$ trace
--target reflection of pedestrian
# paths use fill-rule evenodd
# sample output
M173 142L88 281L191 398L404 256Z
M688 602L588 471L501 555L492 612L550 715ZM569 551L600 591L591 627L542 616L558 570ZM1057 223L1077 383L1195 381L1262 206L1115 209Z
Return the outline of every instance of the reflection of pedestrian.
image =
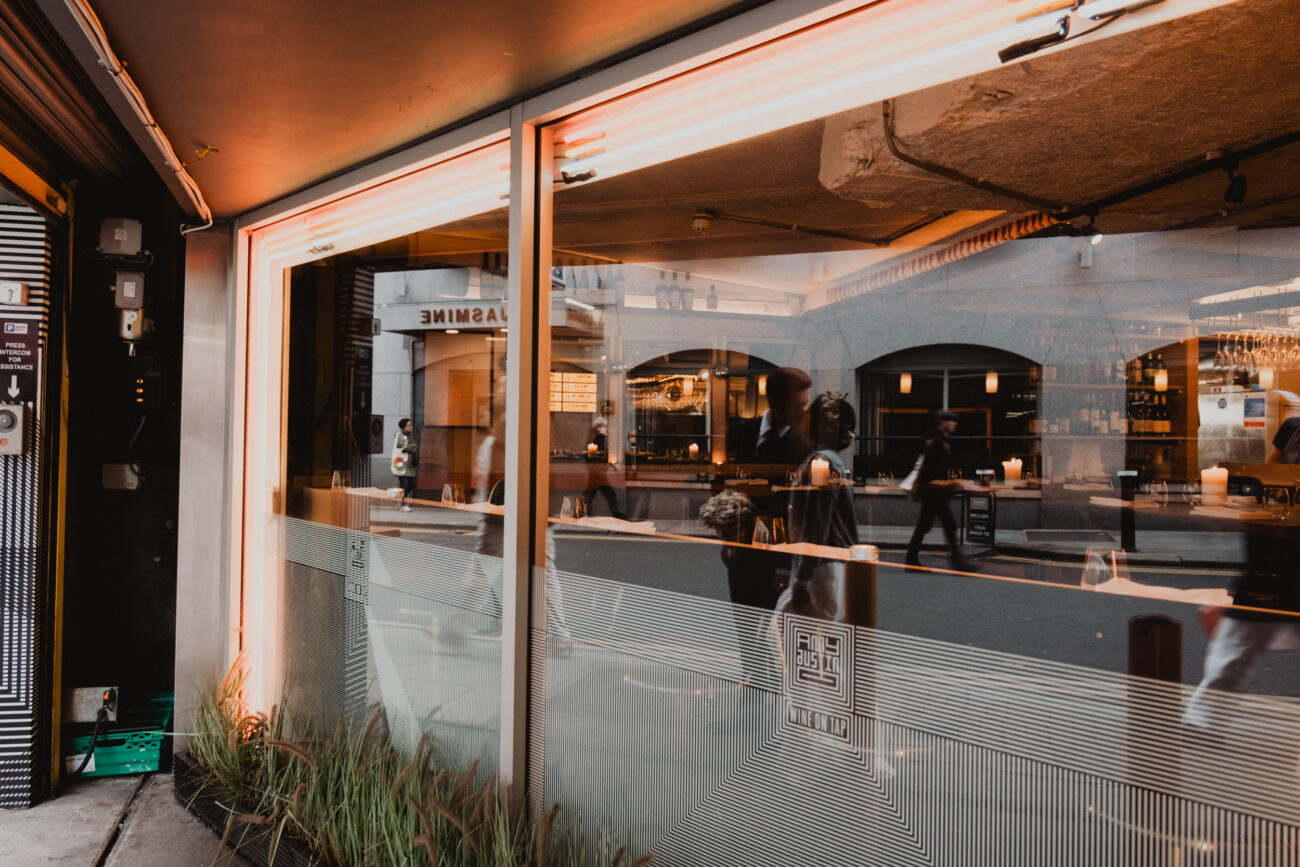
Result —
M413 431L411 418L403 418L399 422L392 453L392 471L397 478L402 491L400 510L409 512L411 508L407 503L407 498L415 496L418 473L418 441Z
M793 368L779 368L767 374L766 396L769 406L762 416L733 425L728 429L727 449L736 461L755 464L753 478L768 480L768 486L756 485L747 487L746 493L753 502L755 519L786 518L787 498L771 489L774 485L784 485L788 473L796 469L809 452L805 430L812 381L804 371ZM791 555L749 546L750 538L737 540L745 544L724 546L721 555L727 569L729 591L738 634L740 654L745 675L752 682L774 675L770 649L764 645L768 619L745 610L740 606L751 606L771 614L788 581L791 567Z
M1229 699L1225 693L1242 691L1252 668L1264 652L1300 649L1300 619L1286 612L1300 612L1300 575L1295 564L1297 527L1289 521L1285 523L1251 522L1247 530L1247 566L1233 591L1233 605L1267 611L1228 608L1214 627L1206 655L1203 677L1185 710L1184 723L1199 729L1220 729Z
M588 456L588 476L587 489L584 494L589 505L594 506L596 494L600 494L607 503L611 516L618 519L625 519L626 515L619 505L617 491L610 483L610 469L608 450L608 423L605 417L601 416L596 419L590 433L588 442L595 445L597 454Z
M813 403L809 416L811 445L815 449L801 465L788 507L789 542L802 542L837 548L849 548L859 541L849 472L839 453L851 445L855 437L856 419L852 406L837 393L828 392L819 396ZM839 621L843 608L844 563L838 560L798 555L793 558L791 580L777 605L781 612ZM811 486L811 466L814 459L828 462L832 483L815 488Z
M937 518L941 524L947 540L953 569L965 571L968 565L958 544L956 524L950 509L953 488L948 478L952 463L950 437L957 427L958 417L955 413L945 411L937 413L935 428L926 436L914 489L922 506L916 527L909 543L905 561L907 565L920 566L919 554L923 540Z
M490 598L490 614L499 619L502 613L504 557L504 515L480 513L474 547L475 567L471 584L485 583L484 589ZM493 427L478 449L472 471L472 485L475 502L484 502L505 508L505 412L498 411ZM562 641L567 641L569 634L564 614L562 596L556 573L554 535L548 527L545 542L545 589L547 617L546 630ZM504 367L498 380L496 405L505 410L505 382Z
M808 453L808 444L804 429L810 400L811 380L804 371L793 368L778 368L767 375L766 390L768 408L761 417L743 420L728 428L727 447L734 461L776 466L760 467L754 478L765 477L778 483L784 480L786 472L799 464Z

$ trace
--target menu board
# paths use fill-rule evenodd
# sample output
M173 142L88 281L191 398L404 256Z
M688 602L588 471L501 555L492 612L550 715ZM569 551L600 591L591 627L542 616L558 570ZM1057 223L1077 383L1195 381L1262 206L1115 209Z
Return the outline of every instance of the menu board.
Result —
M595 414L597 410L597 374L572 372L550 372L550 412L577 412Z

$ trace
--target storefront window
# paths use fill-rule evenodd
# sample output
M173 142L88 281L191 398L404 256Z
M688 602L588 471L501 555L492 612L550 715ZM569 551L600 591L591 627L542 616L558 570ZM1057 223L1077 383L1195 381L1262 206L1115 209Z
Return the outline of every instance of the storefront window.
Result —
M826 843L829 828L873 828L872 851L920 846L906 821L860 815L828 792L899 793L928 773L952 773L932 798L957 803L980 782L956 769L970 748L1078 770L1060 810L1090 812L1086 775L1127 787L1122 750L1148 751L1159 768L1144 786L1207 805L1213 827L1239 806L1236 773L1208 773L1186 789L1169 738L1249 753L1251 715L1283 712L1268 696L1300 694L1290 671L1241 650L1255 676L1248 686L1208 650L1196 607L1252 598L1287 636L1297 607L1277 560L1294 539L1296 480L1299 453L1290 438L1300 407L1296 360L1296 152L1290 103L1234 67L1209 90L1179 71L1208 66L1207 43L1262 26L1244 9L1227 7L910 92L847 105L819 118L755 129L764 104L731 117L722 96L704 148L648 153L627 117L654 124L640 106L669 104L652 89L556 123L550 370L549 534L566 615L545 620L550 638L580 656L549 655L548 745L565 755L565 724L596 717L612 730L647 732L655 758L700 788L684 816L647 794L645 810L677 830L710 813L716 760L746 785L796 797L809 827L753 828L753 864L789 847L805 863L858 861ZM1077 761L1076 746L1107 739L1076 724L1122 725L1123 705L1080 697L1136 687L1132 674L1180 683L1176 706L1091 767ZM1183 663L1171 675L1141 636L1142 627L1174 635ZM580 776L551 761L547 797L584 799ZM1044 680L995 687L982 678L1022 665ZM1011 812L1041 806L1026 786L1010 781ZM643 813L613 806L611 814L658 840ZM1238 705L1194 688L1203 680L1213 690L1252 691ZM1251 803L1273 822L1295 813L1268 807L1261 788ZM1033 738L1039 725L1064 739L1056 754ZM825 703L800 701L813 682L832 693ZM691 731L681 745L658 728ZM1068 844L1042 860L1066 863ZM997 716L996 734L972 720Z
M336 230L339 241L316 241L317 257L287 269L283 302L282 481L267 526L277 556L268 563L267 579L279 576L278 642L284 711L295 732L331 731L340 717L355 727L381 716L397 748L413 755L420 737L430 735L447 762L467 766L476 758L487 773L497 765L499 746L504 450L506 416L508 225L503 169L509 152L501 144L429 169L420 181L435 198L420 200L406 180L377 227L378 213L364 213ZM383 225L415 225L406 235L375 239ZM424 228L429 213L441 214L443 221Z

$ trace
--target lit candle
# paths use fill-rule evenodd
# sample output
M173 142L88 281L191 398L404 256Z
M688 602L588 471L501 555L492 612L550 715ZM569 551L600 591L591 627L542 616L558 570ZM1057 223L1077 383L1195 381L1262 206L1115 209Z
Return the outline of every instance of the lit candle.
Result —
M1008 484L1014 484L1021 481L1022 471L1022 461L1018 458L1013 458L1007 461L1003 461L1002 465L1004 469L1004 481Z
M596 457L598 453L598 449L596 443L587 443L587 453L588 457Z
M1207 505L1226 504L1228 473L1227 468L1219 468L1218 466L1201 470L1202 494L1202 502Z
M829 474L830 466L829 461L824 458L818 457L812 460L810 466L810 472L811 484L818 487L825 486L829 483Z
M695 443L691 443L688 448L689 457L692 461L698 459L699 451L699 446Z

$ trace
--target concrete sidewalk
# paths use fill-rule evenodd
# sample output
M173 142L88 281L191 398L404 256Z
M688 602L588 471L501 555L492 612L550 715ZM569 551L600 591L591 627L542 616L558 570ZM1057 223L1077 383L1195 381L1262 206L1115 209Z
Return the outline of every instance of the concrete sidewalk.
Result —
M27 810L0 811L0 861L6 865L74 865L80 867L203 867L212 863L218 852L219 838L175 801L171 773L95 778L71 782L58 796ZM249 862L228 849L215 863L221 867L248 867Z

